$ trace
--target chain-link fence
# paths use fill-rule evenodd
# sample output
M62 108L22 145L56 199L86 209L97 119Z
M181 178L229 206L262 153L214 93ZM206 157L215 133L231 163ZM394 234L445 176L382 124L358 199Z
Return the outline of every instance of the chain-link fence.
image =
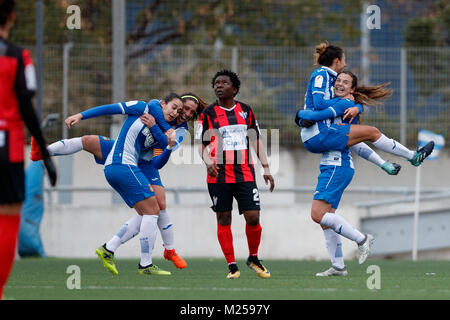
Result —
M314 69L312 52L314 48L274 47L228 47L177 45L163 46L151 55L132 60L127 63L126 100L161 98L167 93L192 91L211 103L216 99L211 86L211 80L216 71L225 68L237 71L242 83L237 99L248 103L253 107L262 128L280 128L280 144L285 145L300 145L298 128L293 121L295 111L302 106L309 76ZM406 107L406 136L409 147L417 144L417 128L429 129L450 138L450 123L449 92L450 74L447 62L450 56L450 49L406 49L402 59L401 49L377 48L369 51L370 61L369 80L371 84L390 82L390 86L394 91L393 96L377 109L368 107L362 117L362 123L376 126L390 136L400 140L401 130L401 103ZM111 45L100 45L74 44L69 56L68 97L70 115L97 105L112 103L112 70ZM47 46L45 47L44 74L44 113L62 113L63 63L62 46ZM80 126L71 130L70 135L75 136L83 134L100 134L109 135L110 117L102 117L82 122ZM359 48L346 48L348 69L361 76L361 52ZM61 139L62 130L61 125L47 133L49 140ZM406 90L406 101L401 99L402 90ZM129 46L128 53L139 49ZM402 64L407 68L402 70Z

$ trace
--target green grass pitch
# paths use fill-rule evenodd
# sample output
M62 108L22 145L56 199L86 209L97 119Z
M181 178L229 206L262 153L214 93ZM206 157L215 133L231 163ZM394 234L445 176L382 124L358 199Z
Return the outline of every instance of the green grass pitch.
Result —
M187 259L188 267L183 270L176 269L170 262L154 258L154 263L164 269L172 272L172 276L144 276L136 274L138 259L129 259L117 260L119 275L114 276L105 270L101 262L96 259L29 258L16 260L4 293L5 300L94 300L247 300L268 300L355 299L360 300L389 299L450 299L450 261L430 261L382 260L369 259L362 266L355 261L347 261L349 275L345 277L318 278L314 276L316 272L325 270L330 264L326 261L268 260L263 262L271 272L271 279L260 279L248 268L243 260L237 261L241 271L241 279L226 280L227 268L224 259ZM370 265L379 266L381 289L368 289L367 282L372 273L367 272ZM67 282L72 273L67 273L68 267L72 265L78 266L80 271L80 289L68 289Z

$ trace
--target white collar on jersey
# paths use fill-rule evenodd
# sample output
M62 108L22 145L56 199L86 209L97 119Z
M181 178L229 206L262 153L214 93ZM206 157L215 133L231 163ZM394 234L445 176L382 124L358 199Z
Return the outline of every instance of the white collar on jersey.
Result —
M322 68L326 69L328 72L335 76L337 76L338 73L330 68L325 66L322 66Z
M236 106L236 104L234 104L233 107L232 107L228 109L219 105L218 106L224 110L227 111L232 111Z

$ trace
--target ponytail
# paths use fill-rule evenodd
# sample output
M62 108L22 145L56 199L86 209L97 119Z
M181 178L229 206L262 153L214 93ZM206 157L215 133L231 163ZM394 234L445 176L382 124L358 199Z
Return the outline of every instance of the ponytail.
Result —
M343 55L343 49L337 46L331 45L330 46L327 42L323 42L321 43L315 47L315 64L318 65L326 66L328 67L332 65L335 58L342 59Z

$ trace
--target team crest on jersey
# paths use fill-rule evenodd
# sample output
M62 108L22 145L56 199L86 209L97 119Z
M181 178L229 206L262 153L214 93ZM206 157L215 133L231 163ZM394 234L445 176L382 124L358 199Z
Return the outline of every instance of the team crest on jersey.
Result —
M319 75L315 77L314 86L314 87L319 88L321 88L323 83L324 78L322 77L324 76Z
M239 111L240 116L241 116L245 121L248 115L248 113L243 111Z

